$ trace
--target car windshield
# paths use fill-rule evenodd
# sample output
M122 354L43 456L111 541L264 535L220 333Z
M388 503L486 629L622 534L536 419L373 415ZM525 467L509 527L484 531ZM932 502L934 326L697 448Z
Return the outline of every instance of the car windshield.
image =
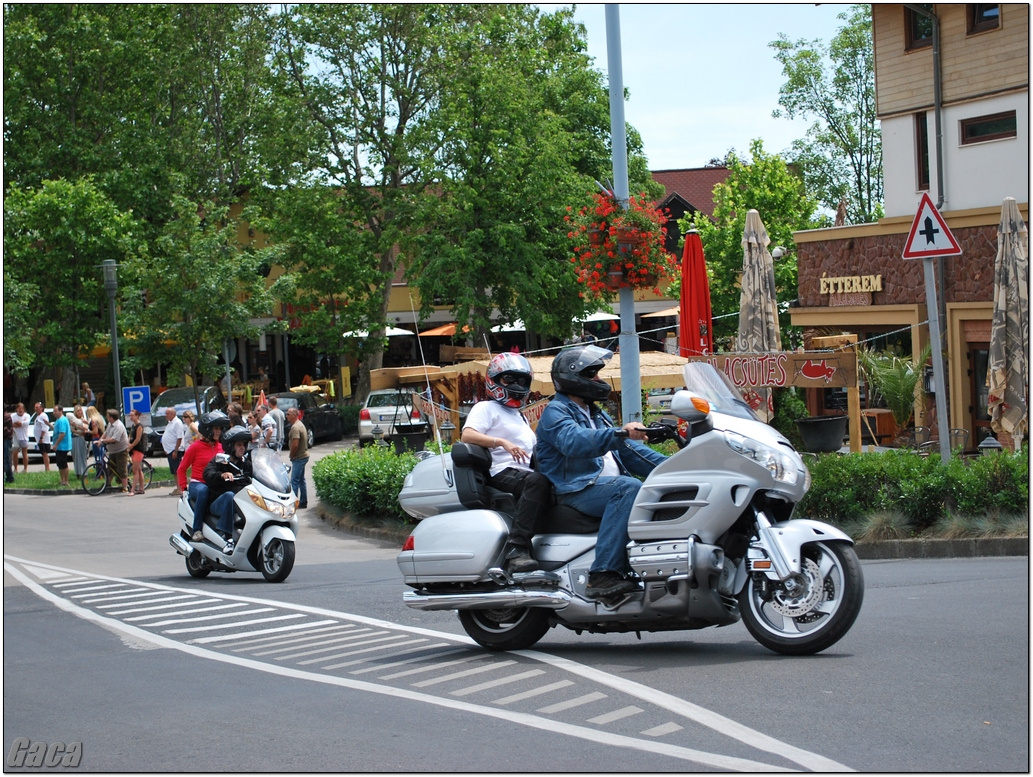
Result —
M178 416L187 410L196 410L193 388L186 388L163 392L157 399L152 409L152 415L157 420L158 415L163 420L166 407L174 407ZM203 390L199 395L203 408L205 396Z
M266 448L259 448L251 451L251 457L253 477L264 485L280 493L285 493L291 491L288 471L274 450Z
M683 375L687 389L704 398L709 402L713 411L752 420L758 420L735 386L724 373L716 369L712 364L705 362L689 362L683 366Z
M277 399L277 407L284 412L291 408L294 408L298 406L298 399L294 397L278 396Z

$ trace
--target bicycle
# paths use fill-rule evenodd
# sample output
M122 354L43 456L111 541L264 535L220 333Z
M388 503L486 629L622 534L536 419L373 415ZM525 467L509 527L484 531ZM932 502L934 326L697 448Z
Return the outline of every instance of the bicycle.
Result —
M98 444L94 448L95 462L87 467L81 478L82 487L89 495L94 496L104 493L111 485L111 479L115 476L114 471L108 468L108 459L105 446ZM141 462L145 489L150 487L153 477L153 467L146 459ZM127 484L132 484L134 462L130 459L127 463Z

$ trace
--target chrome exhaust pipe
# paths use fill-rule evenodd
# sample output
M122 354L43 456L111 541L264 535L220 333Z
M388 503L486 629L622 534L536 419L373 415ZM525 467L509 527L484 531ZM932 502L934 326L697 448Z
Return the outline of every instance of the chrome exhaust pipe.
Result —
M179 534L170 535L169 541L171 546L181 555L188 556L196 550Z
M403 594L403 601L406 606L420 610L429 610L486 609L520 607L539 607L551 609L562 609L572 601L571 595L564 591L555 590L547 591L532 591L524 589L507 589L498 591L449 594L431 594L408 591Z

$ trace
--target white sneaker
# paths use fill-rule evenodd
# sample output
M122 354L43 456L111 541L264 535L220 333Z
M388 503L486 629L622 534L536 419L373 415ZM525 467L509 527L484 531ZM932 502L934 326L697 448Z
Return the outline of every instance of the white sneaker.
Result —
M203 542L204 540L203 531L195 531L191 538L191 542Z

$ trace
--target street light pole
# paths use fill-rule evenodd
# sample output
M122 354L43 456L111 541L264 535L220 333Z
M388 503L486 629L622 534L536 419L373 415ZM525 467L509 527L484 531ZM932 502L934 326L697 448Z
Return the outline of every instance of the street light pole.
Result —
M118 344L116 309L115 301L118 287L117 278L117 263L111 259L101 262L104 286L109 300L109 311L111 347L116 395L114 403L107 403L109 407L120 409L122 393Z

